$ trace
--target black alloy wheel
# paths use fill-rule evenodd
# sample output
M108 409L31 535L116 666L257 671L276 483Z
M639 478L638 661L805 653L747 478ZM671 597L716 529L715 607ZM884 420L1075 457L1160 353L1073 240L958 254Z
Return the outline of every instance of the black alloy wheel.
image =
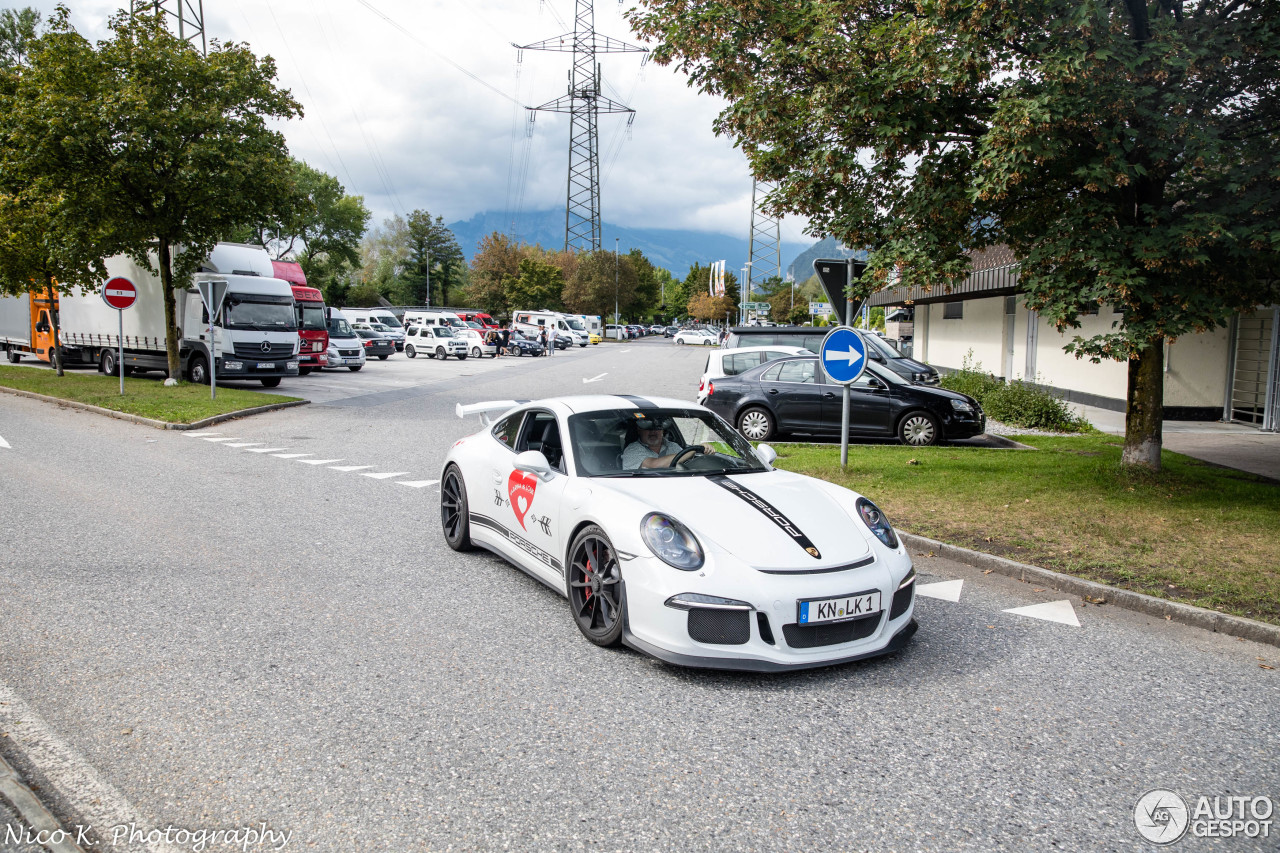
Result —
M440 506L442 527L447 544L455 551L464 552L474 550L469 534L468 505L465 488L460 471L456 465L450 464L445 473L440 492Z
M575 622L586 638L596 645L610 647L620 644L625 617L621 571L615 552L606 534L600 527L593 525L582 530L571 545L567 576L569 601Z

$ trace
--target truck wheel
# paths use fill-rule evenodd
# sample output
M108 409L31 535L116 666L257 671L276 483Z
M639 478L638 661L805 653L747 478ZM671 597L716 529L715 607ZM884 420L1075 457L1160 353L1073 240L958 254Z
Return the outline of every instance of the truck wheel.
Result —
M207 362L204 356L200 355L192 356L188 369L188 380L197 384L209 384L209 371Z
M9 361L14 364L20 363L21 359L21 355L16 349L8 349L7 356Z
M443 347L437 347L436 352L436 356L443 360L447 360L448 356L447 352L445 351Z
M349 365L348 368L351 372L359 372L364 365Z
M109 350L104 350L101 355L100 362L100 371L104 374L110 376L116 375L116 352Z
M281 377L271 377L269 378L261 378L260 381L264 388L274 388L279 386L281 381Z
M411 359L415 358L417 353L415 348L411 345L407 345L405 349L405 353L407 357Z

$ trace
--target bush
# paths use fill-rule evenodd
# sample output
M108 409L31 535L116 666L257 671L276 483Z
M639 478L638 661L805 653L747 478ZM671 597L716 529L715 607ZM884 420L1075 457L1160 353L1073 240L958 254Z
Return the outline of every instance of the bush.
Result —
M942 377L940 383L942 387L968 395L978 400L988 417L1012 426L1061 432L1084 432L1092 428L1088 421L1071 413L1066 403L1045 389L1019 379L1006 384L981 370L981 364L972 360L972 349L963 360L961 370Z

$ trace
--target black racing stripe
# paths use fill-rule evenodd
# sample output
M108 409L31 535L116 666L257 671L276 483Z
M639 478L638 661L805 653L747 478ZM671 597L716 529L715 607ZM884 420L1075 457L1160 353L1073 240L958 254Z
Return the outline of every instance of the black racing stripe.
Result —
M656 409L660 406L640 396L618 394L620 395L615 395L632 403L642 409Z
M475 513L469 513L469 519L470 523L493 530L524 551L555 570L559 574L564 575L564 570L562 563L552 555L510 530L505 526L490 517Z
M715 474L706 478L739 497L745 502L754 507L786 533L807 553L815 559L821 559L821 555L810 539L788 518L763 498L723 474Z
M861 560L848 564L834 567L808 570L778 570L756 569L762 573L778 575L804 575L830 573L852 570L869 565L875 562L875 556L869 556Z

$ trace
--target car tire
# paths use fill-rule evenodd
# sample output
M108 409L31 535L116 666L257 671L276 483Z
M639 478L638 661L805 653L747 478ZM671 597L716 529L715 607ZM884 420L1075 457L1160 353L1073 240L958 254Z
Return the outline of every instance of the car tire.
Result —
M312 369L311 367L305 367L299 366L299 376L305 376L309 375Z
M415 348L411 345L407 345L405 349L405 353L408 358L412 359L416 357L417 353Z
M518 347L514 347L514 354L517 358L523 355L523 349L517 346Z
M363 365L355 365L353 366L349 365L348 370L352 372L358 372L362 369Z
M899 439L903 444L910 446L927 446L939 443L942 437L940 425L936 417L922 410L915 410L909 412L900 420L897 431Z
M210 378L208 363L203 355L196 355L191 358L188 367L188 380L196 384L209 384Z
M263 387L270 388L274 388L279 386L281 382L281 377L270 377L268 378L261 378L260 381Z
M685 345L685 341L681 339L678 338L673 341L677 345Z
M448 354L443 347L437 347L436 352L435 351L436 356L442 360L447 360Z
M745 410L738 416L737 423L738 430L747 440L757 442L769 440L775 434L776 423L772 414L765 409L758 407L752 407Z
M566 571L567 591L571 610L575 623L586 638L598 646L611 647L620 644L625 620L625 604L620 563L608 537L602 528L590 524L575 537L569 551L569 560Z
M482 357L482 353L479 347L473 347L471 351L470 355L478 359Z
M469 512L465 486L460 470L456 464L451 463L446 469L440 490L440 504L442 529L447 543L453 550L461 552L473 551L475 547L469 537Z
M380 360L384 361L388 359L389 358L389 354L385 354L383 355L379 355L376 357Z

